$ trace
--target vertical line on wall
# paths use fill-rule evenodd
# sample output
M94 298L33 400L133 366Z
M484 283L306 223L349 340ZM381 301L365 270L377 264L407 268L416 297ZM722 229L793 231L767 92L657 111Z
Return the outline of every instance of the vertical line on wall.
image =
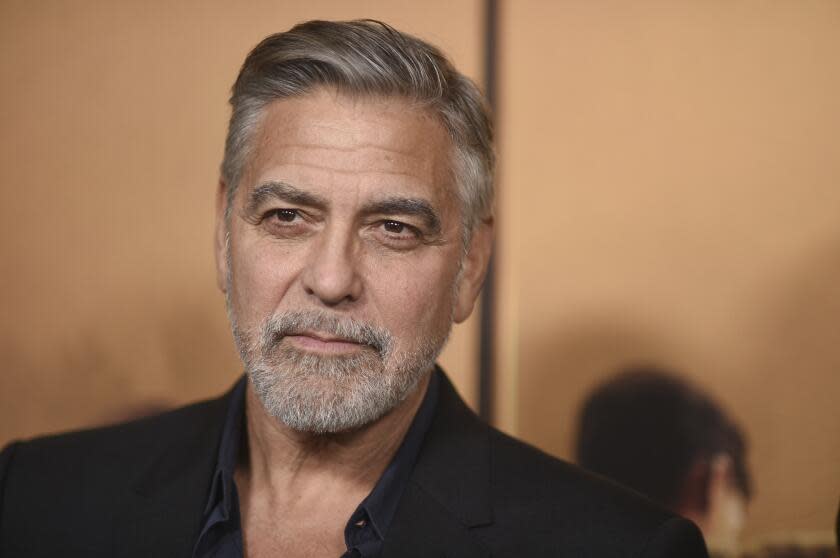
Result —
M492 423L494 418L494 396L495 374L494 336L496 315L495 308L495 258L491 256L481 296L478 353L478 391L479 395L478 408L479 414L487 423ZM487 100L494 115L494 121L498 121L496 114L497 105L496 100L498 12L498 0L485 0L484 5L484 89Z

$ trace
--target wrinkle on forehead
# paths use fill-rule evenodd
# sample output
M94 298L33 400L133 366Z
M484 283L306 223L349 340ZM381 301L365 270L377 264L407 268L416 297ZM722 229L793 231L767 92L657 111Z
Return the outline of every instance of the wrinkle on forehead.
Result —
M380 175L400 176L416 185L425 184L438 196L449 198L455 195L452 171L451 140L440 120L428 109L398 97L368 98L352 98L326 90L319 90L303 96L278 100L268 105L256 136L254 156L248 167L252 179L282 178L266 176L272 169L297 167L304 171L352 174L362 177Z
M302 172L311 171L322 171L326 173L345 174L359 174L356 169L342 169L333 164L332 165L315 163L283 163L282 168L286 170L294 169L299 166ZM387 176L401 177L406 179L410 182L417 181L418 177L416 173L393 169L371 167L367 170L371 174ZM272 177L269 176L263 177L261 176L257 183L263 182ZM267 174L274 174L270 167Z
M331 146L337 149L363 147L366 141L379 145L393 144L397 151L409 150L414 142L412 131L423 131L422 137L430 144L439 144L443 141L450 142L449 136L439 118L429 109L399 97L350 97L321 89L301 96L277 100L267 106L261 134L277 132L279 127L301 127L299 139L304 145L311 138L315 143L322 144L325 134L329 137ZM395 130L390 124L395 118L400 120L401 130ZM279 105L284 105L288 110L279 111L273 110ZM278 114L283 114L282 122L277 118Z

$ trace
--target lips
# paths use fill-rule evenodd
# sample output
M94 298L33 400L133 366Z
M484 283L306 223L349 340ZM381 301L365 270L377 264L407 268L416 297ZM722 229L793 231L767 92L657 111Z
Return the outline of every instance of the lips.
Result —
M336 354L355 352L368 349L377 353L381 359L386 358L393 343L392 335L386 330L347 316L338 316L321 311L293 311L271 316L261 328L261 346L264 353L269 354L280 344L305 352Z
M308 331L294 334L286 334L285 339L300 349L311 352L331 354L338 354L358 351L364 348L370 348L367 344L357 342L353 340L319 332L314 332Z
M304 336L326 343L331 343L336 342L356 344L363 344L352 339L336 336L326 333L314 331L303 331L294 333L287 334L287 336Z

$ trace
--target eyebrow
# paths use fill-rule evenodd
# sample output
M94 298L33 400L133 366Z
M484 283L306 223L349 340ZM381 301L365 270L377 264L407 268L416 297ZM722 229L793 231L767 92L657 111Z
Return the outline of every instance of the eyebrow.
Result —
M244 211L245 216L255 215L262 204L269 200L277 199L293 204L325 210L330 206L326 199L318 195L302 190L283 181L269 181L259 185L250 193ZM431 234L440 234L442 229L441 218L428 201L421 199L395 196L371 202L362 207L362 215L398 215L415 216L421 218Z
M365 205L362 209L362 213L368 215L380 214L389 215L403 215L420 217L424 222L430 233L435 234L440 234L442 227L440 218L430 203L422 199L398 197L390 197L382 200L375 201Z
M268 200L277 199L297 205L312 207L319 209L326 209L328 204L325 198L300 189L285 182L279 181L272 181L259 184L249 195L244 211L245 215L252 215L257 212L260 206Z

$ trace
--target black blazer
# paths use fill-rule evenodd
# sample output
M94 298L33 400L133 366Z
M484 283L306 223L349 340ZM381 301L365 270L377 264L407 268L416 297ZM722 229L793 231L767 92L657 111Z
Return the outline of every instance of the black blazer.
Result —
M465 405L443 374L435 416L382 549L384 558L475 557L567 557L700 558L708 556L701 536L694 524L663 511L639 495L547 455L482 423ZM13 443L0 454L0 555L4 558L33 557L190 557L200 529L229 395L199 403L160 416L116 426Z

